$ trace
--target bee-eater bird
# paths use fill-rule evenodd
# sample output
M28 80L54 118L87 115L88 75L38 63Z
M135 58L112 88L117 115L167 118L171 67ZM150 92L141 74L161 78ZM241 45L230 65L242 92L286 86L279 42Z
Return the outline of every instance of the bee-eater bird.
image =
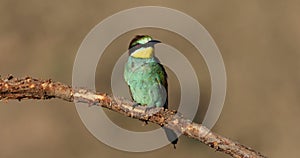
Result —
M160 64L158 59L154 55L154 45L161 42L157 40L153 40L151 36L145 35L138 35L129 43L129 55L126 65L125 63L124 78L129 87L130 93L132 98L135 102L141 106L146 106L146 108L150 108L159 107L168 108L168 90L167 75L163 65ZM177 137L175 133L171 130L163 127L167 135L169 141L173 143L175 148L177 141Z

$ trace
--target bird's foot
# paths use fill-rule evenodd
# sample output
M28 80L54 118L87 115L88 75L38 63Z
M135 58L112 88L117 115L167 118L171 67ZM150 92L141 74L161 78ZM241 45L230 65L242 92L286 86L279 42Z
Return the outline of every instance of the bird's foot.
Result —
M165 108L162 107L148 106L147 106L145 110L145 112L151 116L152 116L152 115L157 113L163 109Z
M142 105L140 103L136 103L132 105L132 107L134 110L137 106L138 107Z
M162 109L164 108L162 107L148 106L141 106L144 108L144 112L148 114L148 116L152 116L157 113ZM148 121L144 121L143 123L143 127L144 126L148 125Z

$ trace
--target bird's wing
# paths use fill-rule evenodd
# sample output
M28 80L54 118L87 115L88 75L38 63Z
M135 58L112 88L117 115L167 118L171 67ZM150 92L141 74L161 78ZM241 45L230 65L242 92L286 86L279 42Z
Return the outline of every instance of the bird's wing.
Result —
M129 70L128 63L125 64L124 75L124 79L126 83L128 86L131 99L133 100L133 96L131 90L129 82L129 77L131 74Z
M168 77L166 72L164 66L159 63L159 64L162 68L162 76L164 76L162 82L163 80L162 84L164 87L166 91L167 96L166 97L166 101L164 107L165 108L167 109L168 107L168 86L167 77Z
M157 77L157 81L165 90L166 95L166 99L165 103L163 107L167 109L168 107L168 89L167 74L163 65L159 63L156 63L156 64L154 72L158 73Z

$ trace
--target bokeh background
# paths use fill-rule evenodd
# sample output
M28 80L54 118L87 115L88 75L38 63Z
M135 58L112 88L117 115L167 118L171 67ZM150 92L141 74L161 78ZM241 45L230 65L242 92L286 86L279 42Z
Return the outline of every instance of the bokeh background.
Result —
M214 39L222 54L227 72L227 92L226 101L221 115L217 123L212 130L220 134L252 147L270 157L297 157L300 153L298 149L299 144L300 94L300 42L300 2L291 0L283 1L276 0L272 1L235 1L231 0L225 1L198 1L168 0L159 2L147 0L132 0L128 1L120 0L108 1L58 0L48 1L44 0L36 1L32 0L22 1L0 0L0 74L4 76L10 74L19 77L27 75L39 78L51 79L71 85L73 62L80 44L89 31L103 19L121 10L144 5L152 5L170 7L186 13L199 21L209 32ZM176 151L170 145L154 151L142 153L133 153L116 150L103 144L90 134L81 121L73 103L53 99L45 101L27 100L19 101L0 102L0 157L6 158L65 157L79 158L84 157L92 158L97 157L145 157L211 157L220 158L229 156L214 151L208 147L196 141L181 136ZM101 91L110 92L110 74L114 63L118 58L120 54L125 52L129 41L133 35L143 33L150 34L177 48L189 58L198 74L201 91L200 109L195 120L199 122L205 113L205 105L209 102L210 88L209 75L203 59L198 55L195 60L195 50L190 44L179 36L166 31L154 29L142 29L129 32L114 41L105 51L104 58L97 70L97 89ZM140 131L147 130L156 126L143 127L140 122L106 111L110 118L120 126L129 129ZM170 99L175 109L180 94L176 77L170 71Z

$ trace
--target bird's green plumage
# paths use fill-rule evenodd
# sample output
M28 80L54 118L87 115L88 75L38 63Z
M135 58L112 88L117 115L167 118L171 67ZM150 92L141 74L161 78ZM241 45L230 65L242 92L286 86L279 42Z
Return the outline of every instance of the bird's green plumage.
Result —
M150 47L154 48L154 44L155 43L151 44L152 38L149 36L136 36L131 42L129 48L129 55L127 63L125 65L124 78L130 89L131 95L134 101L142 105L146 105L149 107L163 107L167 108L167 76L164 68L153 55L148 58L137 58L131 55L134 51L138 51ZM151 51L154 49L150 49Z
M125 66L124 78L128 85L132 96L133 100L142 105L146 105L150 107L160 107L164 106L166 109L167 103L167 77L164 69L162 65L158 63L158 62L154 57L149 59L134 58L130 56Z

